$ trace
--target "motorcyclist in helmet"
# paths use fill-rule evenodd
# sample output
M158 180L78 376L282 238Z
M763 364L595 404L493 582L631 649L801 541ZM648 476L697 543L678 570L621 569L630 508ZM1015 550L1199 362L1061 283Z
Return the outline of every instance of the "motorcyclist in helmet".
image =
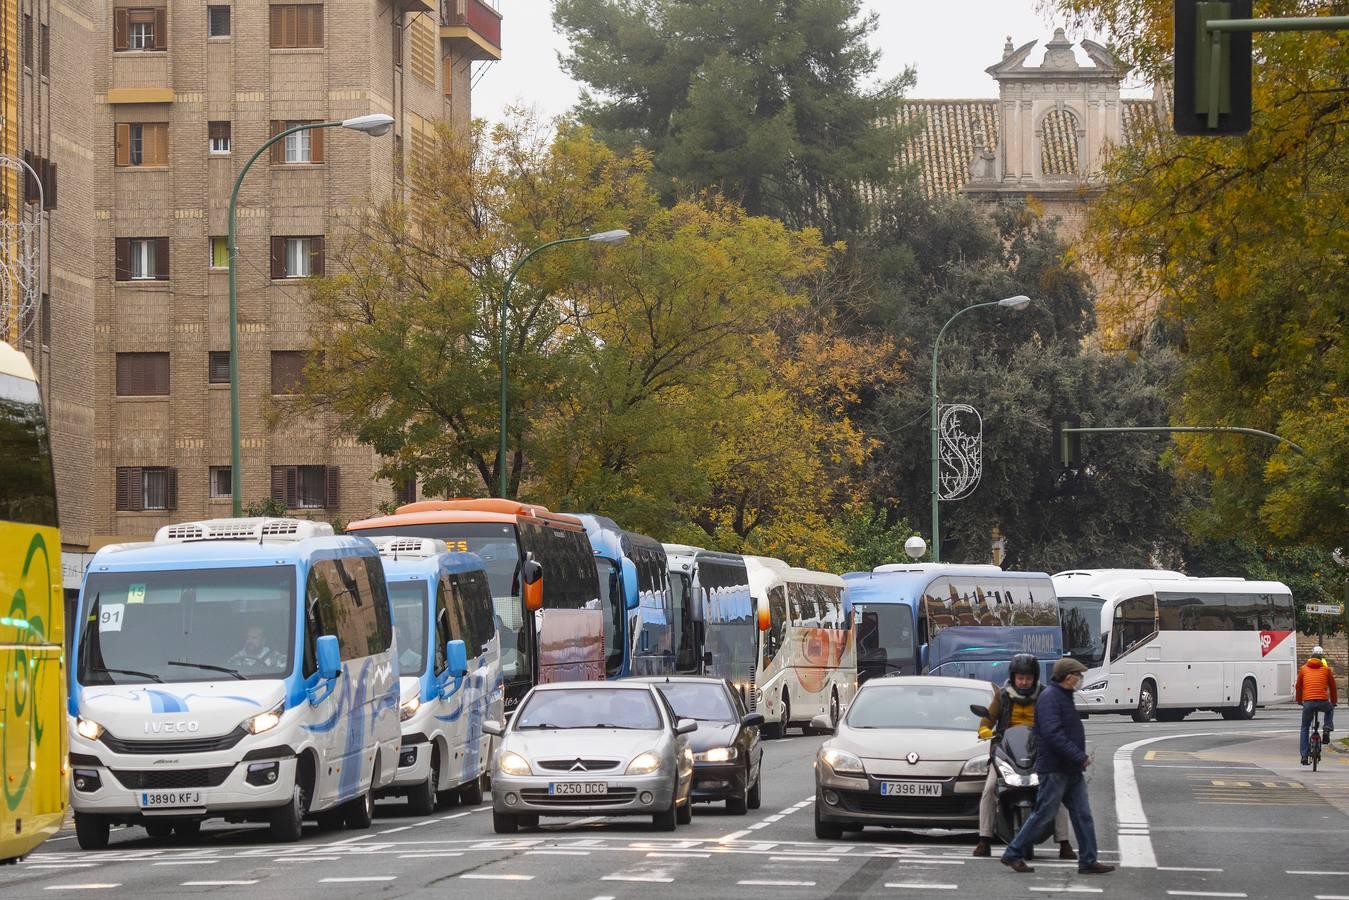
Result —
M1040 682L1040 662L1030 653L1020 653L1013 656L1008 668L1008 680L997 692L988 706L989 716L981 719L978 735L980 740L1000 741L1007 728L1018 725L1033 726L1035 718L1035 704L1043 688ZM996 794L997 770L990 764L979 807L979 838L973 856L989 857L996 812ZM1054 838L1059 843L1061 859L1078 859L1067 838L1069 822L1066 810L1061 806L1054 820Z

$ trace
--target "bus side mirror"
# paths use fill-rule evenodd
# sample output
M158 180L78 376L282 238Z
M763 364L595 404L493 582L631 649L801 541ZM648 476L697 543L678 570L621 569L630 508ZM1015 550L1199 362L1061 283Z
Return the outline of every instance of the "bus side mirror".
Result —
M537 611L543 608L543 567L531 557L524 562L522 569L522 577L525 606L529 611Z
M317 638L316 646L318 675L323 679L328 680L335 679L341 672L340 648L337 637L333 635L323 635Z
M639 608L639 590L637 569L634 563L629 559L625 557L621 559L621 578L626 610L630 611Z
M448 666L447 664L448 673L451 677L458 678L464 677L467 673L467 663L466 646L462 640L450 640L446 646Z
M757 604L757 626L760 631L768 631L771 625L771 616L767 598L760 598Z

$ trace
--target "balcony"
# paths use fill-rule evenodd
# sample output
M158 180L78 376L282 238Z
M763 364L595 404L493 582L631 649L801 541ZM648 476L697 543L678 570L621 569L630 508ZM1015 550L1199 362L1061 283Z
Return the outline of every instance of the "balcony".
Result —
M440 38L450 41L455 52L472 60L490 60L497 61L501 59L501 13L483 0L440 0L441 16Z

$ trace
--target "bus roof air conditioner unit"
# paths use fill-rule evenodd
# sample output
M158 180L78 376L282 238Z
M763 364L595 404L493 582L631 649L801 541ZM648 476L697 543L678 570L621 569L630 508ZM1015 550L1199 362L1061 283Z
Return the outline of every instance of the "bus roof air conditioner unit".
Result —
M249 541L259 543L290 543L314 537L334 536L334 530L329 523L285 518L225 518L175 524L160 528L155 537L157 544L226 541Z
M401 558L412 559L424 559L449 550L444 540L427 538L388 536L371 538L382 558L396 560Z

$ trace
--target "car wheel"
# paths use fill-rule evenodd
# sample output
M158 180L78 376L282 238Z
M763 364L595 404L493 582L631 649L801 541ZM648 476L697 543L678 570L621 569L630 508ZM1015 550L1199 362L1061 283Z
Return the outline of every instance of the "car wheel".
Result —
M481 777L477 777L459 788L459 796L462 804L472 806L477 806L483 802L484 796L483 781Z
M110 831L110 822L106 817L95 814L75 813L74 818L78 845L84 850L103 850L108 846Z
M496 834L515 834L518 829L518 823L516 817L509 814L498 812L493 810L493 829Z
M144 827L149 837L156 840L166 840L171 836L173 829L172 823L167 821L149 821L144 823Z
M420 817L431 815L436 810L435 774L434 769L424 782L413 786L407 794L409 815Z
M291 801L285 805L271 809L269 817L269 829L272 840L282 843L292 843L301 839L303 830L303 819L306 812L307 802L303 786L298 782L293 788Z
M677 808L676 821L678 825L686 825L691 824L693 816L692 811L692 804L691 799Z
M661 812L653 814L652 819L653 824L657 830L664 831L673 831L676 829L677 821L676 805L672 802L670 809Z
M748 809L753 810L759 809L761 805L761 770L756 776L753 784L748 791L747 802Z
M321 831L333 831L341 829L344 825L345 817L344 807L339 807L321 812L315 816L318 826Z
M840 703L837 691L832 692L830 707L830 722L833 730L836 730L840 719Z
M726 808L729 813L736 815L743 815L747 814L750 778L748 765L741 785L737 795L727 798Z
M373 788L366 790L363 795L348 802L344 809L344 821L347 828L353 830L362 830L367 829L371 826L373 819Z
M838 840L842 838L843 829L841 825L837 823L827 822L822 819L820 814L821 800L817 794L815 802L814 831L817 839L830 840Z

